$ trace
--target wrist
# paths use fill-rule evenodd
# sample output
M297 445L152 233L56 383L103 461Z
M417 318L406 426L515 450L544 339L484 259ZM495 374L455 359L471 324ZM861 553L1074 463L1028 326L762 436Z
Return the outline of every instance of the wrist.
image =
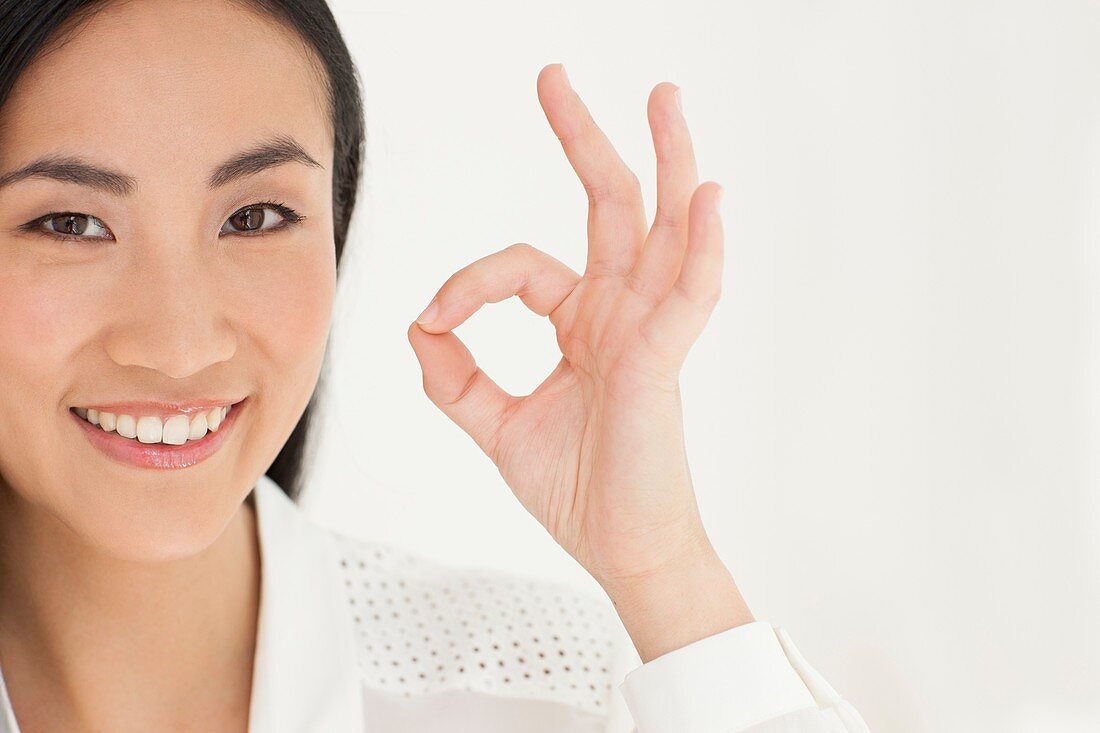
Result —
M734 627L754 621L752 614L740 593L731 573L712 549L688 561L672 565L657 572L613 583L600 583L607 593L635 646L643 664L666 653Z

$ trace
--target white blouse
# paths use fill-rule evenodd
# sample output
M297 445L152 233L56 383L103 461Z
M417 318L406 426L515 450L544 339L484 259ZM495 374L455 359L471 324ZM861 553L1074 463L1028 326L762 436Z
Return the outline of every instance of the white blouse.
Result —
M730 629L660 656L643 665L607 597L579 591L567 585L492 571L447 567L388 544L361 540L330 531L311 521L269 477L263 475L253 491L261 553L261 600L248 729L250 733L433 733L868 733L861 716L801 657L784 630L759 621ZM0 672L0 733L18 733L19 728Z

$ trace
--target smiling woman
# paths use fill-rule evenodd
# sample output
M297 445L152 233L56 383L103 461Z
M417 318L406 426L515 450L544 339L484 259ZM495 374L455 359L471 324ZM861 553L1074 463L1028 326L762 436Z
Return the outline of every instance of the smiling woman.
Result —
M544 67L537 80L540 103L591 201L589 262L584 277L530 245L517 244L456 272L408 332L428 396L494 460L517 498L608 593L599 598L552 583L436 565L403 551L322 530L297 509L303 449L327 350L337 275L355 202L365 133L358 76L329 8L322 0L0 0L0 669L0 733L24 730L385 731L792 731L865 731L859 716L806 664L783 631L755 620L702 529L683 451L677 375L718 296L722 249L717 183L700 184L675 85L657 85L649 109L658 159L658 214L647 234L638 186L556 64ZM531 396L508 396L482 372L452 330L481 306L514 294L553 322L564 354L560 366Z
M128 203L126 214L155 211L148 225L169 224L164 215L194 211L193 205L162 184L185 180L179 170L188 163L203 168L186 174L203 182L211 231L240 238L266 236L312 220L310 238L331 244L313 248L314 261L339 269L358 184L364 129L358 82L352 62L323 3L217 3L222 13L210 20L226 23L232 11L246 20L243 26L222 25L207 39L198 38L211 23L202 23L203 3L180 8L141 3L121 14L121 3L57 2L4 2L4 64L0 79L4 143L0 157L0 202L4 202L5 224L27 219L5 229L8 245L28 243L14 234L48 237L87 246L133 231L139 223L114 216L108 227L106 213ZM299 476L314 400L310 399L267 472L293 499L299 492ZM144 177L124 168L118 146L138 159L133 130L165 130L145 137L155 154L143 158L158 174ZM166 389L128 379L123 387L101 388L113 396L190 397L186 383ZM162 26L169 12L180 17L174 51L128 44L128 38L155 44L155 34L137 24ZM48 248L43 238L31 252L22 247L4 274L15 276L28 255L53 263L87 254ZM229 77L267 83L264 99L239 103L239 83L226 83ZM148 239L182 278L181 264L168 252L163 233ZM70 202L78 195L98 206L58 210L60 191ZM33 309L35 301L20 297L20 287L5 287L3 298ZM26 329L32 321L15 306L3 311ZM113 25L112 46L99 45L92 35ZM245 205L233 211L221 216L211 204L233 201ZM58 105L57 99L81 99L92 88L91 104ZM285 169L297 166L317 169L312 181ZM316 202L317 215L304 213L303 192ZM280 49L282 55L268 59L256 56L256 49ZM168 330L172 313L160 307L157 320ZM220 143L227 156L197 156L194 151L215 151ZM141 293L130 286L110 290L115 296ZM325 302L312 297L313 307L293 312L307 315ZM179 313L190 313L186 299L175 298ZM235 50L231 45L250 36L253 42ZM197 280L190 296L199 297L203 280ZM160 54L157 66L147 63L153 50ZM102 58L97 49L112 49L112 58ZM37 203L36 195L52 202L47 208ZM25 216L36 209L50 209L33 218ZM252 301L271 303L256 291ZM214 38L223 39L222 49L211 44ZM301 201L297 210L286 202ZM231 67L237 77L223 75Z

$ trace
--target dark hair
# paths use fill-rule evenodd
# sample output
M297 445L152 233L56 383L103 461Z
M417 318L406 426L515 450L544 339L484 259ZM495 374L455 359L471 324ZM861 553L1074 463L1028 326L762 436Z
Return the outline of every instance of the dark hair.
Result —
M239 5L251 7L274 17L295 32L315 54L324 70L331 126L334 137L334 156L332 176L334 236L337 273L341 262L351 216L356 202L365 140L365 127L359 75L326 0L229 0ZM7 101L19 76L48 45L57 40L53 36L90 17L98 10L110 4L111 0L0 0L0 108ZM301 477L310 426L317 409L320 386L327 371L328 360L326 355L318 385L291 434L266 472L293 501L301 492Z

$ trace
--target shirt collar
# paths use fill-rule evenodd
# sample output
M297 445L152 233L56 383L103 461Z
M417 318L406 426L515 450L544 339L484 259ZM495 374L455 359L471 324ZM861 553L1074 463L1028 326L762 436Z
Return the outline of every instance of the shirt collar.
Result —
M365 731L362 693L353 625L339 574L339 549L332 535L311 521L272 479L263 474L253 489L261 550L261 596L250 710L249 733L270 733L274 731Z

